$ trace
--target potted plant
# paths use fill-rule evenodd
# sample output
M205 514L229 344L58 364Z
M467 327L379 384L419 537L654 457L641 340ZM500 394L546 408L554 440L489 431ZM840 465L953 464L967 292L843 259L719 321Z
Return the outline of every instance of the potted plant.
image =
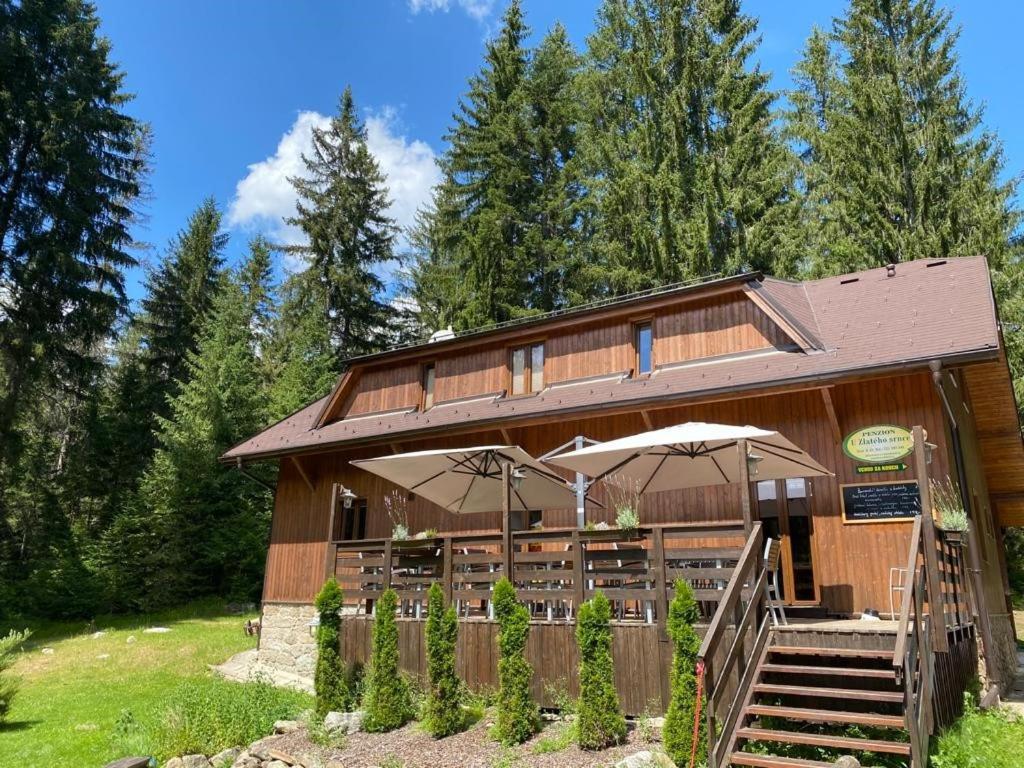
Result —
M613 475L606 484L609 499L616 515L616 527L628 537L637 537L640 524L640 509L641 487L639 482L625 477Z
M384 505L389 518L392 524L392 533L391 537L394 543L401 543L410 539L410 533L408 523L408 503L407 496L402 492L396 489L389 492L384 499Z
M944 532L944 537L950 544L963 545L963 535L969 530L969 518L962 502L962 498L958 488L948 475L942 480L933 479L929 481L934 515L938 526Z

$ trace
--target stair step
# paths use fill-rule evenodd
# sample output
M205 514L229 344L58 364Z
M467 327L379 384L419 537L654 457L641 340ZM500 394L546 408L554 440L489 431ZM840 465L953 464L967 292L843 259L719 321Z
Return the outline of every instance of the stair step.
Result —
M884 715L878 714L814 709L769 705L754 704L747 707L745 712L750 715L776 717L786 719L810 722L854 724L904 729L905 723L903 715Z
M761 666L763 673L808 674L823 676L835 676L889 679L895 680L895 671L891 669L880 669L852 668L786 664L766 663Z
M869 751L875 753L887 753L901 755L910 755L910 743L871 739L865 739L817 734L747 727L739 729L737 735L741 738L749 740L768 741L814 746L829 747L852 751Z
M734 752L730 757L731 765L748 766L756 768L832 768L834 763L793 758L754 754L741 752Z
M903 703L904 699L903 693L896 691L879 691L859 689L815 687L763 683L759 683L754 686L755 693L822 698L847 699L852 700L893 703Z
M893 655L893 650L838 648L830 648L799 646L776 645L768 648L770 654L798 655L828 657L856 658L869 659L891 659Z

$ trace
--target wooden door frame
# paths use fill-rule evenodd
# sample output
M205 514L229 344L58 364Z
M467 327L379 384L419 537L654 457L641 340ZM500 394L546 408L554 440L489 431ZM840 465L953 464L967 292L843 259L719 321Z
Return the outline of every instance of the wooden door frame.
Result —
M810 478L790 478L803 480L807 489L808 518L810 530L810 552L814 598L809 600L796 600L795 595L796 590L791 537L789 523L788 493L785 478L766 482L774 482L778 507L781 551L780 570L783 581L784 592L787 597L783 600L784 606L801 607L815 607L821 605L820 587L815 566L815 532L812 482ZM751 493L760 520L760 501L757 495L757 483L766 481L753 481Z

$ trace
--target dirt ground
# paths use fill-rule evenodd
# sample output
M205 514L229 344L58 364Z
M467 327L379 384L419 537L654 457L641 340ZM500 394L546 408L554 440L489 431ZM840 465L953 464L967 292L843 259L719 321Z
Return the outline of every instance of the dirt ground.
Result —
M660 746L649 729L639 728L632 722L626 744L595 752L583 751L573 744L552 752L541 752L544 744L555 741L557 737L568 725L563 722L546 723L543 731L525 744L512 748L504 748L487 736L492 720L486 717L465 732L436 741L417 722L386 734L357 733L348 737L340 747L325 748L315 745L303 730L265 741L271 748L288 753L308 763L310 757L316 757L327 768L342 766L346 768L409 768L584 768L594 766L612 766L626 756L645 749L658 750Z

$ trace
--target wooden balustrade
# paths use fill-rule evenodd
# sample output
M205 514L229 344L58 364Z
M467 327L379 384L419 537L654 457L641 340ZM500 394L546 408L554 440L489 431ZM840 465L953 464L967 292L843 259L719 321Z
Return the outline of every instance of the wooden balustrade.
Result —
M689 581L705 619L710 619L724 595L747 537L741 520L722 523L687 523L639 528L633 531L611 530L531 530L512 533L510 558L500 533L456 534L404 541L381 539L330 542L325 575L335 575L344 590L346 601L360 612L372 613L373 603L389 586L398 593L401 614L417 618L425 617L426 589L439 582L461 618L488 618L492 585L510 570L520 600L529 606L534 620L572 620L580 603L600 589L611 602L616 620L656 623L664 627L672 588L677 578Z

